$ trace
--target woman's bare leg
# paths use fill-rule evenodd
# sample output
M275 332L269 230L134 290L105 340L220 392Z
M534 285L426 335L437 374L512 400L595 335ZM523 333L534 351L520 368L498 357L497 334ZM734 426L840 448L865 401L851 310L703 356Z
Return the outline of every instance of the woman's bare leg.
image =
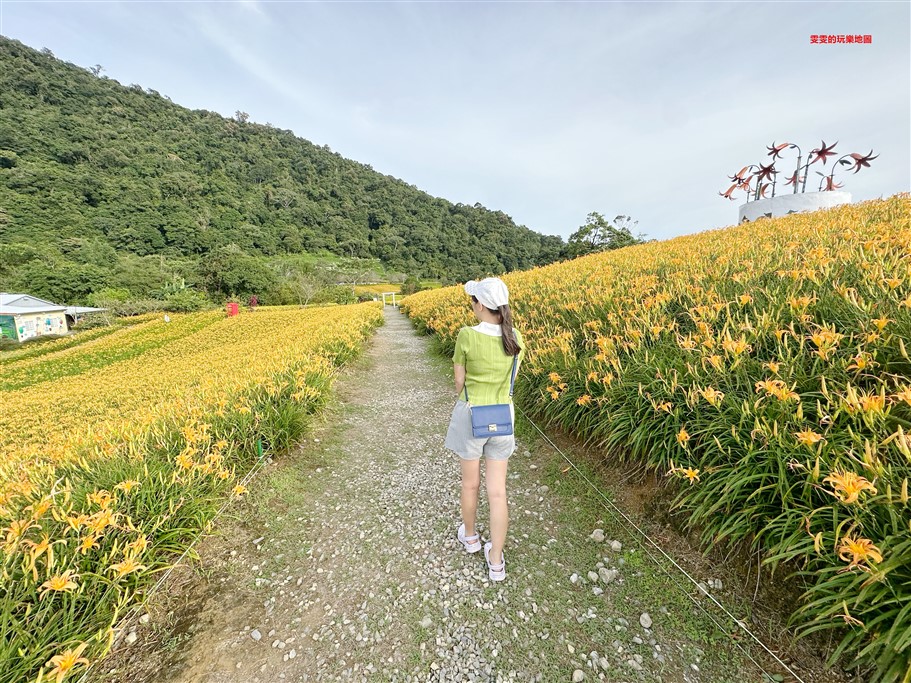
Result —
M465 536L472 536L476 533L475 526L477 513L480 478L480 460L461 460L462 483L461 490L461 505L462 517L465 528Z
M493 460L487 459L485 465L486 469L485 474L490 513L490 534L492 547L489 556L490 562L495 565L503 561L502 553L508 527L508 509L506 493L506 480L508 460Z

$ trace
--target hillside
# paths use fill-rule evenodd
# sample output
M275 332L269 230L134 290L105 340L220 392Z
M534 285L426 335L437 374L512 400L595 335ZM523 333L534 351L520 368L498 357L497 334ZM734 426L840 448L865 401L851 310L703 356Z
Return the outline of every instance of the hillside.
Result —
M296 136L292 132L200 110L191 111L140 85L127 86L0 36L0 291L26 290L38 296L70 302L84 301L92 291L118 287L136 297L150 296L177 276L215 296L255 293L273 303L281 303L281 274L276 266L290 255L319 253L378 260L386 270L422 277L462 279L542 265L558 259L565 245L559 237L541 235L515 223L504 212L451 203ZM232 265L246 276L226 285L219 271Z

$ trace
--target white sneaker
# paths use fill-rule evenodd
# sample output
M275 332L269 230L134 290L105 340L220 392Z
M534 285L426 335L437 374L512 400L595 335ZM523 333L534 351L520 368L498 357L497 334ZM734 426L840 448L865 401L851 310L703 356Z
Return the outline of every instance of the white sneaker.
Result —
M495 565L490 563L489 554L492 547L492 542L487 542L484 546L485 559L486 559L489 572L489 577L491 581L502 581L506 578L505 565L505 551L503 554L503 559L502 563Z
M476 533L472 536L465 536L465 528L464 523L459 526L457 533L458 540L462 543L467 553L475 553L481 550L480 534Z

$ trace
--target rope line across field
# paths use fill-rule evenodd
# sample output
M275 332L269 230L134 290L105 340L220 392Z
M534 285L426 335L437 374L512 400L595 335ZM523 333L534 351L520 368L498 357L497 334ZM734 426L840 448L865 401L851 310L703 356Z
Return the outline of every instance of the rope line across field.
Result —
M523 411L517 407L518 412L569 465L575 472L597 495L600 503L613 519L627 530L632 537L638 536L646 542L639 545L652 560L687 597L698 608L726 635L733 644L771 680L771 675L729 632L677 579L648 548L651 546L700 592L710 599L723 613L800 683L804 683L803 679L790 667L739 619L734 616L722 603L702 586L670 555L650 536L631 520L629 516L616 506L604 492L588 478L585 474L549 436Z

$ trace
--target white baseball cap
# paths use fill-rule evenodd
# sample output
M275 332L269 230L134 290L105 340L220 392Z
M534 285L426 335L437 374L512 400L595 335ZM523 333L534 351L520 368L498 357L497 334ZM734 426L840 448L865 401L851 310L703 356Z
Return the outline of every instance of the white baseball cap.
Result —
M490 277L477 281L468 281L464 286L466 293L475 297L486 307L490 309L496 310L501 306L508 304L509 296L508 290L505 284L501 279L494 277Z

